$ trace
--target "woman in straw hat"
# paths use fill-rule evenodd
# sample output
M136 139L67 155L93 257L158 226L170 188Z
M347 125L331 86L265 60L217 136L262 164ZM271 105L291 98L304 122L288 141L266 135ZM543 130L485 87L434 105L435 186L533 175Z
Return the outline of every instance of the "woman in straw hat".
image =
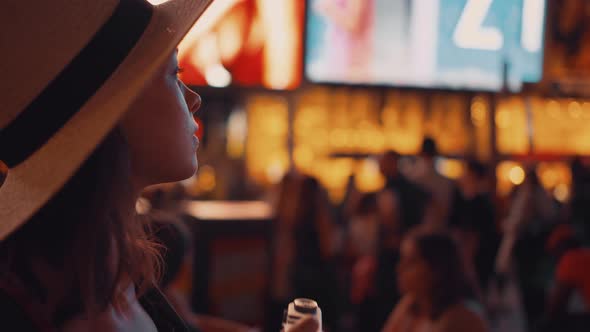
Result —
M191 115L200 107L200 97L179 81L175 47L212 0L173 0L154 6L143 0L64 0L42 1L5 0L0 3L0 42L2 53L0 64L0 159L7 170L0 192L0 330L24 331L185 331L186 327L155 288L155 249L144 230L145 226L134 217L134 201L144 187L151 184L181 180L191 176L197 168L196 150L199 142L193 134L197 128ZM305 321L298 331L314 331L315 321Z

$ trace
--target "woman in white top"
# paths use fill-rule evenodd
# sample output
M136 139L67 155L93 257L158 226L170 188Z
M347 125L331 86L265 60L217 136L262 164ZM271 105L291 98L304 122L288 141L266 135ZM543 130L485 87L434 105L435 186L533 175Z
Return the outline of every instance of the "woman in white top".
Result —
M398 268L398 279L399 287L403 297L391 314L382 332L482 332L487 331L486 323L472 298L473 293L463 270L460 256L453 240L449 236L442 234L414 234L409 235L402 241L401 250L401 258Z

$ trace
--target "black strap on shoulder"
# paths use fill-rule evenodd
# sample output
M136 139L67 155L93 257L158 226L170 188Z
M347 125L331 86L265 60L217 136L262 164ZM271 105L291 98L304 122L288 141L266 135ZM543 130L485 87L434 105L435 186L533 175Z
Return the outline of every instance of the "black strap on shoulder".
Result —
M159 331L180 332L199 332L196 327L189 328L167 300L160 290L154 288L151 289L139 299L141 305L153 321Z

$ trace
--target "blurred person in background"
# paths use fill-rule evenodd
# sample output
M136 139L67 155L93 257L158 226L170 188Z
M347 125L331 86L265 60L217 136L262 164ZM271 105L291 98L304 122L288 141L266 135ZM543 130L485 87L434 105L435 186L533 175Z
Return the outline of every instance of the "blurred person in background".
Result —
M551 327L565 331L586 331L590 323L590 249L583 247L578 239L572 226L568 224L561 224L554 229L547 242L547 251L555 257L558 262L554 277L554 285L546 304L545 331L551 331ZM582 298L584 308L581 315L569 311L571 301L575 293Z
M350 302L356 307L354 311L357 318L357 323L370 321L374 319L376 300L374 283L376 275L378 247L381 228L381 218L378 207L377 198L377 193L369 193L362 195L358 203L354 208L348 226L348 242L349 256L351 260ZM365 326L361 325L358 329L370 330L365 322Z
M365 195L356 187L356 178L355 174L351 174L348 179L344 198L338 207L338 213L341 223L345 223L352 218L355 213L360 201Z
M502 224L503 235L498 254L496 264L497 273L504 277L510 275L511 267L515 269L518 285L522 293L522 298L529 325L538 320L544 312L545 295L551 279L551 261L545 255L541 255L545 248L545 244L549 233L556 223L558 212L557 204L541 184L535 170L532 166L527 169L525 181L513 190L511 197L511 204L507 215Z
M349 222L348 228L348 242L350 254L357 259L367 256L374 256L376 253L378 242L380 223L380 218L377 200L377 193L363 194L354 210Z
M431 195L407 178L400 170L398 165L400 156L397 152L389 151L382 155L379 161L380 170L385 179L385 186L383 190L378 196L378 201L380 212L385 219L386 245L393 247L398 248L401 239L401 235L411 228L423 223L426 212L432 204Z
M391 313L381 332L483 332L488 331L483 315L481 305L474 300L475 296L463 268L463 263L455 243L451 237L445 234L413 232L404 238L401 247L401 259L397 267L399 288L404 296Z
M294 255L294 242L292 230L295 218L296 218L297 191L296 173L288 172L282 179L278 188L278 195L275 208L275 218L273 222L271 238L272 244L270 270L270 280L265 328L265 331L276 331L280 328L282 313L292 298L293 294L290 275L292 262Z
M400 297L397 287L395 268L395 264L399 259L399 240L407 231L399 229L397 212L397 198L393 192L389 191L364 194L355 207L349 223L349 237L351 253L355 262L352 267L350 297L351 303L357 306L357 330L368 331L379 331L385 322L393 305L398 301Z
M314 299L321 304L325 329L334 332L337 317L338 293L335 271L333 267L334 258L337 252L337 234L327 195L316 179L305 175L291 173L284 177L273 229L273 245L270 277L271 283L269 308L265 330L274 331L279 328L282 321L282 313L292 299L302 297Z
M397 286L395 265L399 260L401 239L407 231L413 227L422 223L429 201L429 197L427 193L401 173L398 164L400 155L393 151L388 151L381 156L379 163L381 172L385 178L385 186L383 190L377 193L377 203L379 218L379 239L376 251L376 266L374 275L371 279L372 290L363 302L359 319L359 324L363 331L379 331L387 319L392 306L398 302L400 297ZM364 269L370 272L372 268L368 265Z
M454 232L459 237L460 249L467 261L468 269L474 268L479 288L485 293L489 284L490 279L494 274L495 260L500 240L500 235L496 226L496 212L489 184L489 170L487 166L475 160L467 160L465 171L459 182L460 190L455 192L455 197L451 214L449 220L450 225Z
M432 196L431 207L432 211L428 216L428 220L424 221L428 223L435 229L444 229L446 228L455 185L453 181L443 176L437 171L435 166L436 158L439 154L436 141L430 137L425 137L423 141L420 155L421 167L413 180Z

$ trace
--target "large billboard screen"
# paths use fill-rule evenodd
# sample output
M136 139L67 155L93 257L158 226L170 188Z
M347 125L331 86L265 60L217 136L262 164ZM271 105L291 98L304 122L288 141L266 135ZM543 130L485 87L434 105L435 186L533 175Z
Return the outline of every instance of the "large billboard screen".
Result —
M305 67L305 75L311 82L421 87L450 89L499 90L503 85L504 77L510 90L519 90L523 83L538 82L542 77L546 0L311 0L307 9Z

